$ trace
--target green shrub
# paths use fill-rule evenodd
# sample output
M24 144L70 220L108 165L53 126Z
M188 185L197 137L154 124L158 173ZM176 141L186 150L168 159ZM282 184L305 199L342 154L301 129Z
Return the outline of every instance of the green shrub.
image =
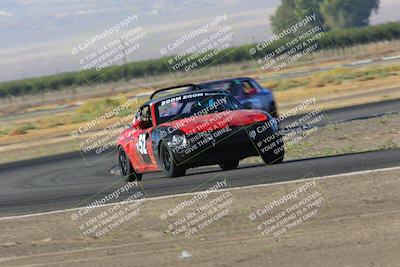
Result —
M73 122L77 122L88 121L98 116L100 116L112 111L116 108L124 105L128 103L128 99L124 97L120 97L118 98L106 98L88 101L78 108L75 113L73 117ZM114 115L117 117L123 117L133 113L138 109L140 105L144 103L147 99L143 99L137 103L133 102L125 108L123 108Z
M77 109L77 113L81 115L85 115L91 117L102 115L106 113L123 104L124 102L119 99L105 98L101 99L88 101L81 106Z
M14 129L13 129L8 132L9 135L17 135L26 134L29 130L36 129L37 129L37 126L34 124L30 123L27 123L16 126Z
M276 90L287 90L292 88L301 87L309 84L309 81L305 79L295 79L291 80L285 80L281 81L277 87L276 86Z

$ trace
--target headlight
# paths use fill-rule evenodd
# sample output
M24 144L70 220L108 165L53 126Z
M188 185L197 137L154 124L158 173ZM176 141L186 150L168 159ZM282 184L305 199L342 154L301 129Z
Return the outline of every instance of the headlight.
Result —
M170 147L175 146L173 147L179 146L183 148L187 146L187 140L185 135L173 135L171 141L167 143Z

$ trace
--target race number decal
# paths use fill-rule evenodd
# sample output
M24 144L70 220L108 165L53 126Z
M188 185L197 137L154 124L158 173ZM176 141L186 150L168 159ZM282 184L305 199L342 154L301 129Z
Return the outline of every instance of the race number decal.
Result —
M138 138L138 142L137 147L140 153L143 154L148 154L146 147L146 133L142 134L140 134Z

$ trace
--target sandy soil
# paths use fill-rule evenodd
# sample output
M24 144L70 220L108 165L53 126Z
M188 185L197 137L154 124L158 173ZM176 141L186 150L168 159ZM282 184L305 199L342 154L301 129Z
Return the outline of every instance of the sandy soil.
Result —
M132 217L104 235L94 239L93 234L84 234L79 228L82 219L88 221L89 217L79 217L79 222L71 220L78 211L6 220L0 219L1 234L0 239L0 266L202 266L400 266L400 194L399 169L365 174L347 175L312 181L238 189L227 189L209 194L207 198L199 200L184 208L175 215L163 217L166 211L176 208L177 204L192 200L193 195L162 199L131 202L122 207L135 203L134 211L127 211ZM207 211L215 220L203 228L193 224L199 231L187 237L171 225L189 214L193 214L211 203ZM287 231L280 234L275 230L263 236L260 231L268 228L258 226L265 221L268 227L279 224ZM90 216L96 216L112 208L108 206L95 209ZM220 208L219 212L228 210L225 216L216 217L211 211ZM229 181L229 177L217 177L209 183L214 184L222 179ZM223 200L225 204L215 201L223 196L229 196ZM291 217L296 214L295 218L288 221L283 219ZM280 203L270 208L274 200ZM271 208L262 215L262 209ZM294 224L295 220L303 218L298 224ZM189 216L192 221L198 217ZM252 221L252 213L256 218Z

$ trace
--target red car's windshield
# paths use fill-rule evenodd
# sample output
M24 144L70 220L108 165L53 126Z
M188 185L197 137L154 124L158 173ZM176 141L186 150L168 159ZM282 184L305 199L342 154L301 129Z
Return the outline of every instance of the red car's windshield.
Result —
M192 115L196 116L225 111L226 110L234 110L241 109L240 104L231 96L223 94L219 94L205 93L202 92L198 93L193 93L169 98L156 103L156 115L158 123L159 124L169 121L174 120L180 119L192 116Z

